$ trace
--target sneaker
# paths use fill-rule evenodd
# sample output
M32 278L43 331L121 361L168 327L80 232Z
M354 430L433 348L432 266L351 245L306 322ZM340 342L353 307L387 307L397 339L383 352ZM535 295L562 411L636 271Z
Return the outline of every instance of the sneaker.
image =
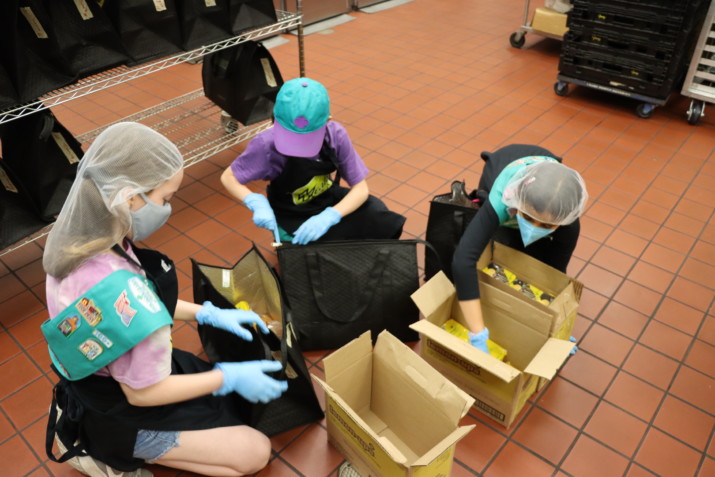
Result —
M74 469L85 475L92 477L153 477L153 473L146 469L141 468L132 472L125 472L114 469L100 461L88 456L75 457L67 461ZM67 450L60 440L56 435L55 441L61 454L64 454Z
M359 473L352 467L350 463L346 461L340 466L339 470L338 477L361 477Z

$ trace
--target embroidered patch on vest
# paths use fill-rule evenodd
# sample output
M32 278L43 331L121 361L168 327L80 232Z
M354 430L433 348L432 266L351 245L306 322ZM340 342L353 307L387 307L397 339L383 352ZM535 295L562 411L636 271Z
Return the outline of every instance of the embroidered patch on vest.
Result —
M92 339L88 339L81 344L78 348L81 353L90 361L94 360L101 354L103 350L100 344L96 341Z
M90 326L95 327L102 321L102 313L100 309L95 306L94 301L86 298L82 298L78 303L77 301L76 307L80 313Z
M117 299L114 304L115 309L120 318L122 322L125 326L129 326L132 320L136 313L135 309L131 308L129 299L127 297L127 293L125 289Z
M62 320L57 327L60 332L66 337L68 337L81 325L81 321L77 315L73 315Z
M158 300L152 291L144 281L137 277L133 277L128 280L128 284L132 294L136 297L140 304L144 306L149 311L153 313L159 312L161 308Z
M98 330L94 329L96 330L93 330L92 335L96 337L106 348L111 348L113 344L113 342L102 333Z

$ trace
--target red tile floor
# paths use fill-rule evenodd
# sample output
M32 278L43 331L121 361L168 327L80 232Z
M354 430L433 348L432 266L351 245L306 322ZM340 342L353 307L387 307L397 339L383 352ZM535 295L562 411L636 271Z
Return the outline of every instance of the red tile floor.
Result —
M689 100L676 94L648 120L637 118L634 101L576 86L566 98L553 94L560 43L529 34L524 49L510 48L507 37L522 23L523 1L419 0L374 14L351 13L357 20L305 37L307 75L324 82L332 96L332 117L344 124L371 171L370 188L394 209L408 216L404 236L424 237L429 199L458 178L475 187L483 164L478 153L510 143L538 143L556 152L585 176L591 197L578 246L568 272L586 285L574 333L580 349L541 393L533 397L516 423L508 431L473 411L464 420L477 426L457 447L453 475L499 477L578 476L715 476L715 120L708 115L696 128L687 124L685 114ZM43 436L52 380L39 325L45 318L41 239L0 257L0 454L2 476L78 475L68 467L48 462L43 450ZM169 223L146 243L172 256L179 266L183 299L192 299L189 256L210 263L233 263L255 240L273 260L268 233L253 226L248 211L229 199L219 183L219 174L242 149L241 145L188 168ZM200 86L200 65L183 65L56 108L57 115L77 135ZM273 438L275 457L260 476L335 476L343 459L328 443L324 421ZM290 42L272 50L285 78L298 76L296 37L286 35ZM175 331L176 345L200 352L195 330L186 324ZM305 353L312 372L321 375L322 352ZM173 470L153 466L155 476L174 476Z

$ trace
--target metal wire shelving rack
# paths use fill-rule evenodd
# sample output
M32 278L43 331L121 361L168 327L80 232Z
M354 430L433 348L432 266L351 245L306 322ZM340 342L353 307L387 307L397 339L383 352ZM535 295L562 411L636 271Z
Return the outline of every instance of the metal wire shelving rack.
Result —
M269 120L228 132L219 121L221 110L203 95L203 90L199 89L108 124L76 137L82 143L89 143L106 128L119 121L134 121L141 122L162 133L174 142L183 154L186 168L253 137L271 126ZM120 66L80 80L71 85L51 92L32 102L20 105L0 112L0 125L25 116L135 80L172 67L181 63L196 61L209 54L247 41L263 39L296 28L298 37L300 76L305 76L302 18L301 9L298 3L296 12L277 10L277 21L269 25L249 30L225 40L134 67ZM48 235L53 224L49 224L24 239L1 250L0 257Z

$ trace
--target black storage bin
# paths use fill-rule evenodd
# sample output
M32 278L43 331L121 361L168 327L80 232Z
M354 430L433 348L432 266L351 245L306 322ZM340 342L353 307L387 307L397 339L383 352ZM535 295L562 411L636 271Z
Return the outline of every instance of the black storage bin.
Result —
M229 14L229 0L178 0L179 16L181 24L182 46L186 51L194 49L229 38L233 35L231 31L231 24Z
M120 38L104 11L95 0L45 0L44 4L54 27L59 45L71 69L81 77L93 74L125 63L130 60L124 49Z
M13 84L21 103L30 102L51 91L72 83L78 77L69 67L61 51L53 25L45 9L43 0L1 0L0 5L0 60Z
M130 66L172 55L182 51L182 38L177 4L177 0L104 0L103 7L112 22L122 41L123 46L130 57Z

